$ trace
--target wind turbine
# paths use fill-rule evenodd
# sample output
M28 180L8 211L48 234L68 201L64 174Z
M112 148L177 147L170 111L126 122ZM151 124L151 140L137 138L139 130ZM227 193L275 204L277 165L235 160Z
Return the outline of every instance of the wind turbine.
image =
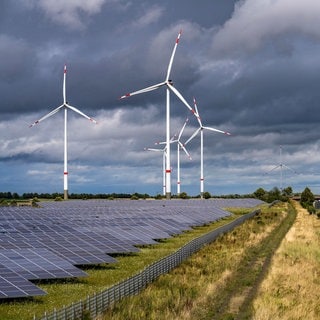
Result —
M170 143L170 91L172 91L182 102L189 110L197 116L195 111L187 102L177 89L173 86L173 82L169 79L172 67L172 64L182 31L180 31L177 37L169 63L166 76L164 81L159 83L140 90L128 93L120 97L120 99L126 98L134 95L152 91L161 87L166 86L166 168L165 172L166 178L166 198L171 200L171 166Z
M216 129L211 127L203 126L198 110L195 98L193 100L196 113L198 115L197 119L199 124L199 128L197 129L196 130L184 144L185 145L188 143L200 132L200 161L201 165L200 172L200 193L201 199L203 199L204 189L204 182L203 163L203 130L207 130L225 134L228 135L232 135L228 132Z
M173 143L177 143L177 194L179 197L180 193L180 188L181 184L180 175L180 153L181 149L183 150L190 160L191 160L191 157L189 153L186 149L184 145L180 140L183 132L189 120L187 117L183 126L178 135L177 139L172 140L169 142ZM157 144L164 144L164 142L160 142Z
M91 118L79 110L75 107L69 105L66 99L66 77L67 69L65 64L64 68L63 87L63 104L61 105L30 125L30 127L32 127L44 120L50 117L56 113L61 109L64 108L64 199L67 200L68 198L68 179L67 158L67 110L70 109L91 121L94 123L97 123L97 121Z
M270 172L279 168L280 168L280 190L282 193L283 187L283 171L282 173L283 168L285 168L292 171L294 173L296 173L293 169L289 167L282 163L282 146L280 145L279 149L280 160L280 164L272 168L272 169L265 173L266 174L270 173Z

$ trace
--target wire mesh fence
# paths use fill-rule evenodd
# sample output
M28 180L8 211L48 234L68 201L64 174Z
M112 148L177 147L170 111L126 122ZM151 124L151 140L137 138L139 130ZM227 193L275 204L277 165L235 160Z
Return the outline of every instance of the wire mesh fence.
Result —
M203 246L212 242L224 233L228 232L241 224L246 220L251 218L261 210L256 210L248 214L242 216L233 221L191 241L173 253L151 264L137 274L110 287L85 299L50 313L45 313L43 317L38 318L34 317L34 320L71 320L94 319L114 303L125 297L137 294L141 291L149 284L161 275L166 274L179 265L193 254L201 249Z

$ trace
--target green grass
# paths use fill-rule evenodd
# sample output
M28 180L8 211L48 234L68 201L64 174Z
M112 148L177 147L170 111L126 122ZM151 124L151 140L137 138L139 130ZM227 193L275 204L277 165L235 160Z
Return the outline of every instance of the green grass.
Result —
M236 214L211 224L194 228L179 235L162 241L156 245L140 247L140 252L116 257L118 263L112 264L104 264L96 266L87 267L84 269L89 275L88 277L55 281L44 281L35 283L49 294L45 296L25 299L17 299L9 301L3 300L0 306L0 320L31 320L34 316L38 317L43 316L45 312L51 312L55 309L58 310L75 302L86 299L86 297L103 290L122 280L135 274L153 262L175 251L191 240L211 231L233 220L238 215L252 211L252 209L229 209L236 212Z

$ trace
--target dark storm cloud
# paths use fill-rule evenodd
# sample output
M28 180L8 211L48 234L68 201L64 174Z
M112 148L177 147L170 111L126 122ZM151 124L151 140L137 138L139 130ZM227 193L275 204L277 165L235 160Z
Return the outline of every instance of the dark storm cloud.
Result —
M235 192L244 193L261 186L261 174L278 162L279 145L283 145L283 156L287 164L303 171L302 163L308 163L308 170L315 172L320 159L318 130L319 72L320 41L319 4L312 0L300 2L287 0L203 1L196 3L179 0L171 1L80 0L67 2L48 0L21 0L0 3L0 88L1 98L0 115L1 167L14 167L14 171L35 183L16 186L7 175L1 188L12 187L19 191L34 185L40 188L46 184L45 174L51 180L57 179L56 171L63 159L63 110L33 128L27 126L62 103L63 64L67 64L67 101L98 121L99 125L93 125L70 111L68 123L70 182L74 189L89 188L99 193L105 186L132 191L133 186L141 192L162 190L162 155L143 151L144 147L154 147L154 141L165 140L165 88L121 100L119 96L163 81L178 32L182 31L171 74L175 86L192 106L192 97L196 98L203 124L233 133L231 137L209 132L205 133L205 168L207 185L213 193ZM199 136L187 145L193 161L181 160L182 174L184 174L186 191L194 194L198 193L199 167ZM198 126L197 121L179 100L171 93L172 134L179 132L186 117L190 118L182 139L186 140ZM299 174L297 185L314 184L318 177ZM172 149L173 184L176 173L176 144ZM272 180L263 179L264 186L273 188L277 173ZM49 191L61 185L55 182Z

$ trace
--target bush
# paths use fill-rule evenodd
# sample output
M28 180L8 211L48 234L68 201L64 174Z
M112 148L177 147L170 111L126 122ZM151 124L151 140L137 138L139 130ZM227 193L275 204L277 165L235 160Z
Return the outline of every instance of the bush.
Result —
M267 195L267 191L266 191L262 188L258 188L253 194L255 197L263 201L266 201Z
M180 192L179 198L184 199L188 199L189 197L186 192L182 192L181 194Z
M308 210L309 214L315 214L316 212L316 210L312 204L311 206L309 205L305 208Z
M203 198L206 199L210 199L211 198L211 194L208 192L204 192L203 194Z
M300 202L301 206L307 209L310 214L315 213L315 208L313 207L313 203L315 199L313 194L309 188L307 186L301 194Z
M16 200L12 200L11 202L10 200L10 206L17 206L17 201Z
M8 201L7 200L2 198L1 200L0 198L0 206L8 206Z

